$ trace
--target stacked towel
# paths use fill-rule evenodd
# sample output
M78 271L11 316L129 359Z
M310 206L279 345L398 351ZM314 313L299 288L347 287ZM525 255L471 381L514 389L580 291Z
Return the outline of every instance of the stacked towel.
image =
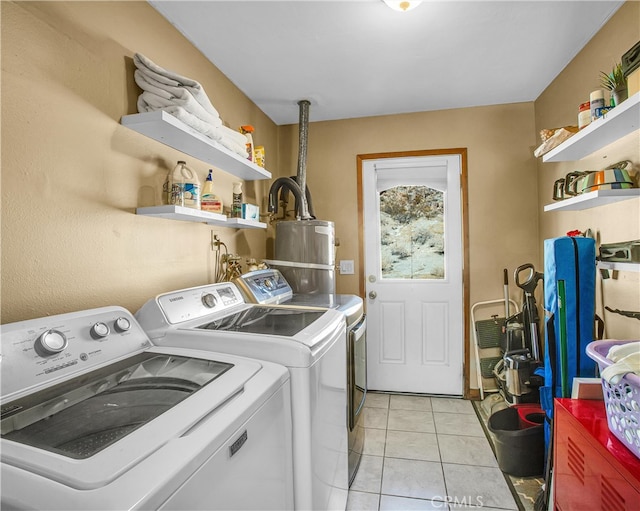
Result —
M222 137L220 141L226 147L231 150L248 158L247 143L247 137L243 134L237 131L231 129L223 125L222 125L217 129L222 133Z
M633 342L621 345L616 345L610 348L606 357L614 363L601 371L601 376L611 384L618 384L621 379L628 373L632 373L640 375L640 342Z
M138 99L137 105L139 113L161 110L166 111L197 131L218 142L230 150L244 157L248 157L246 136L223 125L218 113L211 103L201 84L196 81L160 67L142 54L136 53L134 57L134 63L137 69L134 74L134 79L143 92Z

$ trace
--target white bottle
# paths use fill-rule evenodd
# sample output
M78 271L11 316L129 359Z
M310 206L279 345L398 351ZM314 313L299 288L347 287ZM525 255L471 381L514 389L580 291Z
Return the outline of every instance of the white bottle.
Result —
M199 180L195 172L187 166L185 161L178 161L176 166L167 178L164 189L167 190L167 203L171 205L181 206L196 209L200 209L200 185Z
M602 116L602 110L604 107L604 92L602 89L598 89L590 93L590 103L591 121L594 121Z
M163 186L163 203L167 205L178 205L182 206L184 203L184 198L183 189L181 185L182 178L180 177L178 182L174 182L174 175L181 176L180 167L187 163L184 161L178 161L175 167L168 172Z
M243 200L242 187L242 182L233 182L233 195L231 211L231 218L242 218L242 204Z

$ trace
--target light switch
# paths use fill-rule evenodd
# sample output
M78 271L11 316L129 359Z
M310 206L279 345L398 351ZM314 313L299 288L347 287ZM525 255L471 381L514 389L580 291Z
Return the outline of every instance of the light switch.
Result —
M340 260L339 262L340 274L346 275L349 274L354 274L354 261L352 260Z

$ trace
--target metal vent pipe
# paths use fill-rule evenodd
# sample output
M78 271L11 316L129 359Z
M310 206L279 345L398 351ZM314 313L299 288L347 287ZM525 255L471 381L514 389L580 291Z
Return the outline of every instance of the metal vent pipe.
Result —
M297 174L297 183L302 193L300 217L303 219L309 219L310 217L305 191L306 189L306 164L307 156L308 134L309 111L310 101L301 99L298 103L299 107L299 148Z

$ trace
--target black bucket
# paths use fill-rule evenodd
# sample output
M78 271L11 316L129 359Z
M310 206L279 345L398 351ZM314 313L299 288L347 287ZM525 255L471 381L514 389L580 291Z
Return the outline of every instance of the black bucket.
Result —
M496 457L501 470L509 475L521 477L542 475L544 470L544 428L542 424L531 427L521 428L518 410L514 408L506 408L491 415L488 422L488 428L495 436Z

